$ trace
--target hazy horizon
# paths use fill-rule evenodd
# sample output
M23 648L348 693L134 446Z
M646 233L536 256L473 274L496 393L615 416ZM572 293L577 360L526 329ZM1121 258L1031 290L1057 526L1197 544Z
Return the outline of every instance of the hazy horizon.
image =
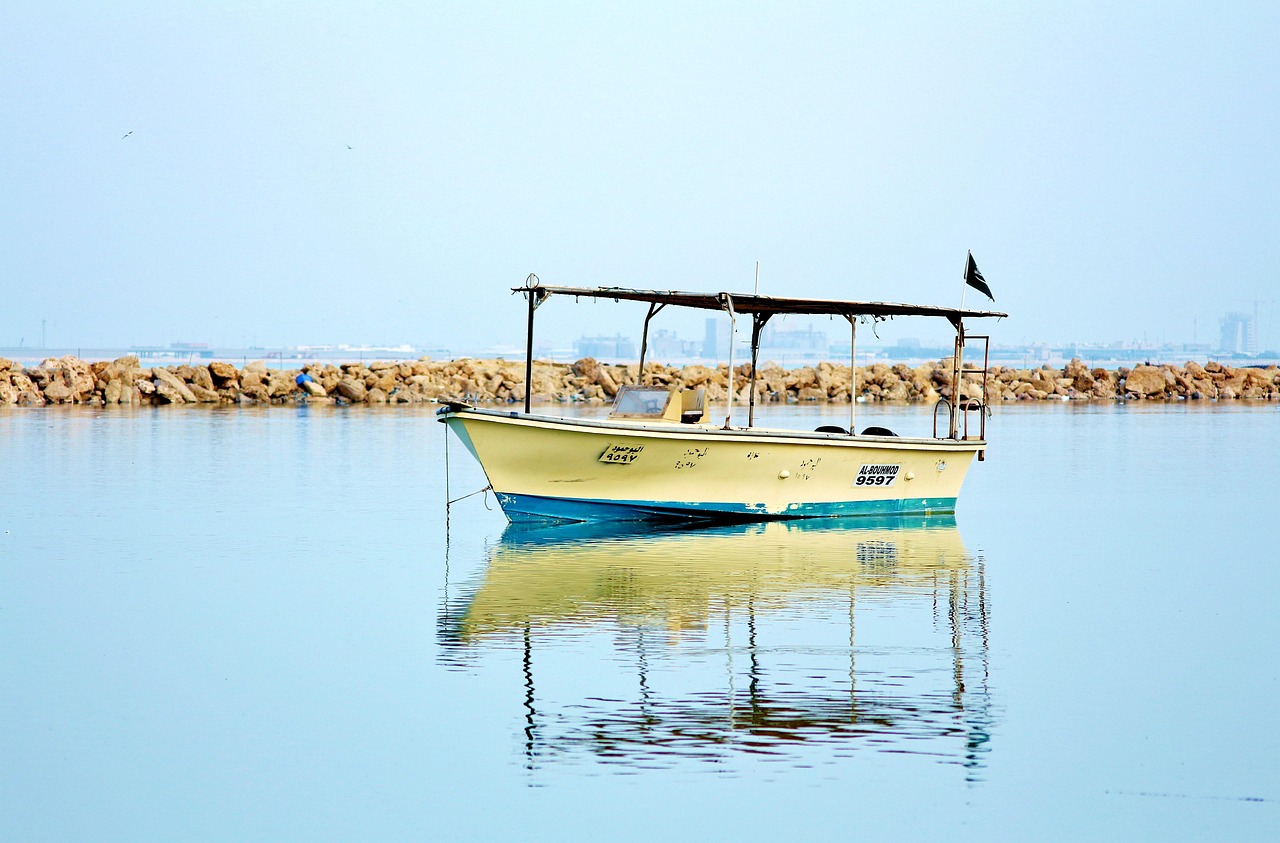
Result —
M657 4L635 9L574 4L444 6L111 4L50 3L9 9L1 36L0 84L10 116L0 128L0 163L8 187L0 243L7 304L0 311L0 347L44 341L95 347L194 340L223 346L323 344L522 345L526 310L508 291L533 271L547 284L749 291L760 260L762 293L959 305L964 254L972 250L997 299L993 305L971 290L964 303L1010 313L993 331L1001 342L1215 342L1222 314L1258 310L1258 349L1280 346L1274 318L1280 171L1274 155L1280 63L1273 44L1280 8L1239 2L1224 8L1083 4L978 7L953 3L759 6ZM550 305L539 312L539 330L548 338L639 332L640 315ZM890 337L931 339L929 329L894 323ZM673 319L660 326L696 339L699 324Z

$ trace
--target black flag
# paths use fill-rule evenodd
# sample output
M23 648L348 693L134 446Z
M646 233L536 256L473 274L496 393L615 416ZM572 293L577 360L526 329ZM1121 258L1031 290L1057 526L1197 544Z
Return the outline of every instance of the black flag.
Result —
M994 297L982 274L979 270L973 257L971 251L968 255L967 264L965 274L965 283L981 292L994 302Z

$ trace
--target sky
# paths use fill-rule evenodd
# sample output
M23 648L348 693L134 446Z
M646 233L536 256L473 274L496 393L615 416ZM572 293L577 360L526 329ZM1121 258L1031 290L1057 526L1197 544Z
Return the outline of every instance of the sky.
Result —
M1215 341L1223 313L1258 309L1262 343L1279 347L1280 187L1280 3L558 3L255 3L10 3L0 13L0 184L0 347L49 345L119 346L187 341L221 345L372 344L459 348L523 345L525 306L508 291L534 272L546 284L751 292L758 260L761 293L957 306L969 249L997 298L993 305L971 289L963 303L1007 312L1010 318L988 325L996 342ZM577 306L553 300L538 312L541 339L638 332L642 305ZM881 338L945 336L918 321L878 328ZM654 323L698 338L705 313Z

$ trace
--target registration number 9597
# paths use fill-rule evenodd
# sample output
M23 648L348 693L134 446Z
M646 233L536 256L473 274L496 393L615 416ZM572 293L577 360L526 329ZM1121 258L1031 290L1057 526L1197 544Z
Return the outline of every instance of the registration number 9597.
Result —
M863 464L860 469L853 483L854 487L888 487L893 485L898 476L901 466L897 465L873 464Z

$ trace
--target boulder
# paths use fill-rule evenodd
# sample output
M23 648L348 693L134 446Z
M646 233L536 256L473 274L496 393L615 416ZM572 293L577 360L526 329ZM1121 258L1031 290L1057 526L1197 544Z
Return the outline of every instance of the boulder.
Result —
M572 372L576 376L585 378L590 382L595 382L599 375L600 364L593 358L588 357L580 359L571 365Z
M177 389L171 382L157 377L154 381L155 393L164 403L177 404L181 404L186 403L187 399L185 394ZM195 399L194 395L184 386L185 392L191 395L191 400L194 404Z
M192 374L186 379L192 384L200 386L207 390L213 390L215 386L209 369L203 366L192 367Z
M189 385L189 389L193 394L196 401L202 403L218 403L221 399L219 394L211 388L205 387L198 383L193 383Z
M357 380L351 377L344 377L336 384L336 391L344 398L354 403L359 403L364 401L368 392L367 388L362 380Z
M223 388L229 383L239 382L239 372L234 366L228 363L219 361L213 361L208 366L208 370L212 378L213 384L218 388Z
M70 402L73 394L70 388L61 382L55 380L43 389L44 396L49 403L66 403Z
M1125 382L1126 391L1142 397L1157 395L1162 395L1170 384L1166 379L1166 372L1162 368L1145 365L1139 365L1129 372Z
M598 381L605 395L610 398L614 398L617 394L619 390L619 386L615 380L607 367L600 367Z
M258 403L270 403L271 397L269 390L265 384L259 380L250 384L242 384L239 394Z
M173 373L162 367L153 367L152 374L158 393L170 401L170 403L196 402L196 397L186 383ZM172 401L170 392L177 394L183 401ZM169 387L169 392L163 391L160 388L162 384Z
M691 365L683 368L680 374L680 379L684 387L689 388L695 388L701 386L705 386L711 379L713 374L712 370L704 366L698 365ZM650 367L646 365L646 377L650 374Z
M282 398L291 394L296 388L295 375L291 373L282 371L274 371L270 373L266 386L270 398Z

